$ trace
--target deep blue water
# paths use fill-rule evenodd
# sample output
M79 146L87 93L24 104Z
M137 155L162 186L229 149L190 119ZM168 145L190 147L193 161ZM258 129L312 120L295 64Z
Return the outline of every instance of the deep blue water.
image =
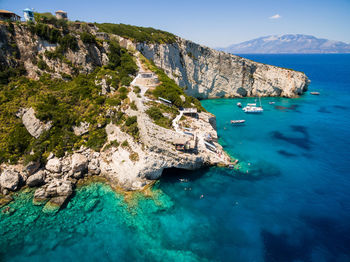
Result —
M217 116L217 124L220 140L225 149L240 160L242 170L236 171L219 168L209 168L193 172L177 170L168 170L148 196L138 195L127 201L104 184L96 183L80 188L67 207L55 215L42 214L41 207L34 207L31 203L32 192L20 193L10 205L15 211L11 216L0 214L0 255L3 261L205 261L321 261L350 262L350 116L350 55L243 55L253 60L299 70L305 72L311 80L310 91L320 91L320 96L305 95L298 99L270 98L261 99L265 112L260 115L247 115L235 106L237 102L247 103L255 99L223 99L202 101L206 109ZM235 127L229 124L230 119L246 119L245 126ZM187 178L189 182L180 182L178 178ZM273 106L268 101L275 101Z

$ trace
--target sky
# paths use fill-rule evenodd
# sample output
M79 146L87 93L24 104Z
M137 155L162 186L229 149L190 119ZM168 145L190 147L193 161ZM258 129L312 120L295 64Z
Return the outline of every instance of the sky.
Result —
M308 34L318 37L350 43L350 0L230 0L175 0L171 1L163 0L96 0L92 1L86 0L0 0L0 9L9 10L23 16L22 10L28 7L38 12L49 12L53 13L57 10L67 11L69 19L73 21L77 20L91 22L103 22L120 23L151 27L168 31L189 40L211 47L224 47L237 43L268 35L283 34Z

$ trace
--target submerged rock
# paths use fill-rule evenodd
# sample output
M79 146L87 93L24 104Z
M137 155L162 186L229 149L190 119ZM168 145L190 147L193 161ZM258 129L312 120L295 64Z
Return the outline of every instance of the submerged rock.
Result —
M66 202L68 200L69 196L57 196L59 197L54 197L45 204L42 211L45 213L49 214L53 214L57 213L60 209Z
M12 201L13 201L13 198L10 196L3 196L5 197L0 197L0 207L2 207L6 205Z

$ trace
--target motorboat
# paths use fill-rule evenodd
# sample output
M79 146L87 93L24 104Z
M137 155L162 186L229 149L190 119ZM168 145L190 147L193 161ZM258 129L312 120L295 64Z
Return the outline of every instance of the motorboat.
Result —
M241 108L242 106L243 105L239 102L238 101L237 106Z
M318 92L310 92L311 95L320 95L320 93Z
M270 105L275 104L275 102L269 102Z
M230 123L233 124L241 124L245 123L246 120L231 120Z

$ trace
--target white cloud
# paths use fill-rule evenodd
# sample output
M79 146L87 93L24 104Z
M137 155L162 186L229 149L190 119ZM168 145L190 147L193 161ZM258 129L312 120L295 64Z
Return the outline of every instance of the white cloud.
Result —
M282 18L281 17L281 15L277 14L274 15L268 18L270 19L274 19L274 20Z

